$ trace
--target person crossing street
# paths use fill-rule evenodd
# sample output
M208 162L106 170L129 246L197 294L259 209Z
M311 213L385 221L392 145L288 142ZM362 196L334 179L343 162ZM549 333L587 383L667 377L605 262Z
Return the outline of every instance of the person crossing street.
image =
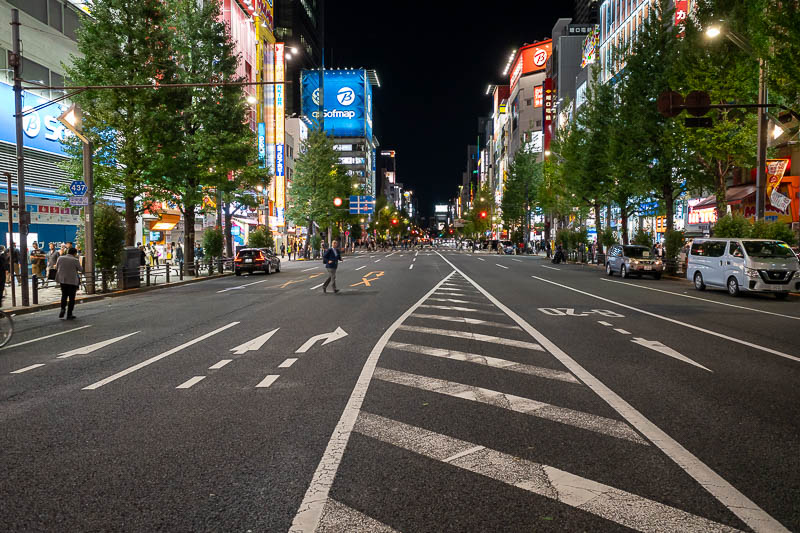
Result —
M339 291L336 286L336 273L339 261L342 261L341 255L338 249L338 241L334 240L330 248L326 250L323 256L323 262L324 262L328 277L323 284L323 293L327 293L327 288L330 283L332 286L334 293L338 293Z

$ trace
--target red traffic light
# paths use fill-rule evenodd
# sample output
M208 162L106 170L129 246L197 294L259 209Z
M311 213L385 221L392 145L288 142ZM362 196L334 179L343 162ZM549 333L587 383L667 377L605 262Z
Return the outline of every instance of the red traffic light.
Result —
M392 219L391 221L392 225L397 225L399 221L397 220L399 219Z
M487 212L485 211L481 211L479 215L481 219L486 218L487 218Z
M333 201L334 206L339 207L341 206L343 202L341 198L339 197L335 197Z
M453 228L452 230L451 228L449 231L450 234L453 234L454 232Z

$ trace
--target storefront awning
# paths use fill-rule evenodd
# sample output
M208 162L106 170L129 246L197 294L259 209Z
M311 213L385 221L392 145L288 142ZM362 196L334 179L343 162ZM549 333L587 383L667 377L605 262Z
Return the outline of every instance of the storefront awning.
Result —
M154 220L150 222L150 230L157 231L171 231L180 221L180 215L162 214L159 220Z
M737 205L750 196L755 194L756 186L751 184L727 188L726 194L726 201L728 205ZM701 200L701 201L693 207L699 209L713 207L715 207L717 202L714 194Z

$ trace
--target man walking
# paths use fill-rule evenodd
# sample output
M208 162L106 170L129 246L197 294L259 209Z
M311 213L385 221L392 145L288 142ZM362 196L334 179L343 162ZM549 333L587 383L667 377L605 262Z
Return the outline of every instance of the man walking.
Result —
M76 318L73 314L73 310L75 305L75 296L80 283L80 276L82 268L77 257L77 250L73 247L68 250L67 255L59 257L56 264L56 282L60 284L61 290L61 306L59 318L64 320L66 311L66 320L72 320Z
M327 293L327 287L331 282L334 293L338 293L339 291L336 287L336 273L339 261L342 261L340 253L338 249L338 241L333 240L331 247L324 252L323 259L328 276L323 285L323 293Z

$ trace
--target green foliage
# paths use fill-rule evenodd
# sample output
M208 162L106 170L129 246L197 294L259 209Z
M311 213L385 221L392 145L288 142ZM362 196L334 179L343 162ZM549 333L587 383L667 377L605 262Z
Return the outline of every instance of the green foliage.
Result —
M570 230L565 228L560 228L556 233L555 242L559 244L566 250L570 249L571 239Z
M713 228L713 234L715 237L738 238L744 238L751 237L752 229L752 225L744 216L737 214L726 214L718 219Z
M678 256L682 247L684 246L685 242L684 232L674 230L666 232L664 240L665 248L665 259L670 260L675 260Z
M510 165L501 204L504 223L512 225L524 225L526 207L529 211L537 200L537 196L543 176L542 170L543 164L537 161L538 154L523 150L518 150ZM491 193L488 189L479 193L491 197Z
M637 245L646 246L649 248L653 248L653 239L651 234L642 229L637 230L632 242Z
M253 231L248 234L248 246L254 248L273 248L274 242L271 231L268 231L265 227L261 227Z
M797 238L795 234L787 224L778 222L756 221L751 227L750 237L754 238L779 240L791 244L797 244Z
M311 237L310 241L311 247L315 252L319 251L321 246L322 240L321 236L315 234Z
M491 227L493 218L496 214L496 211L492 193L487 184L475 193L472 203L471 209L463 216L466 222L463 232L464 236L480 239L485 238L485 232ZM481 213L486 213L485 217L481 217ZM450 238L449 231L445 236Z
M618 243L617 237L611 227L607 226L607 227L603 229L600 235L600 242L604 247L608 247Z
M359 223L355 223L350 226L350 237L352 241L357 241L363 237L363 231L362 227Z
M120 215L114 207L102 203L95 206L94 223L95 259L97 267L102 270L112 270L120 264L122 253L124 249L125 229Z
M222 230L219 228L207 228L203 235L203 247L205 256L209 258L216 258L221 257L223 253L224 241Z

